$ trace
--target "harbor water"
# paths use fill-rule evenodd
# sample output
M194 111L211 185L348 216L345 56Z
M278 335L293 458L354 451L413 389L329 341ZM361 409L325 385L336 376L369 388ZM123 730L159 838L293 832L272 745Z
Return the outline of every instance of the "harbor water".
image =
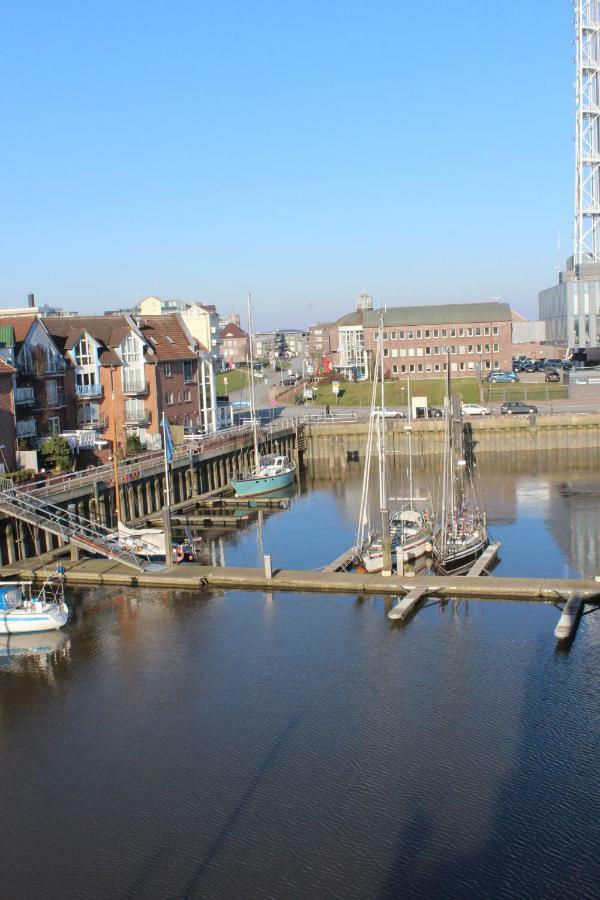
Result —
M596 898L600 889L600 859L595 844L600 773L596 763L600 730L600 612L586 610L572 646L558 650L552 633L560 612L552 604L478 601L430 602L403 627L387 620L391 599L324 595L168 591L95 588L68 591L73 618L63 633L7 639L0 646L0 786L2 790L2 898L286 898L377 898ZM600 491L596 470L534 463L526 473L502 459L482 464L483 498L493 538L503 542L496 574L555 577L593 576L599 572ZM361 486L360 468L350 466L344 478L330 480L310 473L301 493L293 493L290 510L267 511L245 528L204 534L202 558L215 564L258 565L265 551L276 567L317 568L353 544ZM428 492L432 476L417 470L417 490Z

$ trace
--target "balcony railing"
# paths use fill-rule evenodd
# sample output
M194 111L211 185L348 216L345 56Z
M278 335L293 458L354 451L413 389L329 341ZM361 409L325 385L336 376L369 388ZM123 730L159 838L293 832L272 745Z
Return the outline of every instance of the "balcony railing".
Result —
M25 419L27 420L17 421L16 425L17 437L24 437L31 436L35 435L37 430L36 425L36 419Z
M15 404L30 404L35 402L35 393L33 387L21 387L15 389Z
M101 417L85 421L80 419L77 423L77 428L81 430L85 430L104 431L108 424L107 417Z
M125 410L125 424L129 425L146 426L150 424L151 419L151 415L150 411L144 410Z
M86 400L92 398L100 398L103 393L103 386L100 384L89 384L85 385L75 384L75 392L78 399Z
M123 394L129 395L140 394L145 394L148 389L148 382L143 378L135 378L127 377L123 379L123 389L122 387Z
M58 408L66 406L66 397L64 391L58 391L55 393L51 394L46 397L46 406L49 408Z

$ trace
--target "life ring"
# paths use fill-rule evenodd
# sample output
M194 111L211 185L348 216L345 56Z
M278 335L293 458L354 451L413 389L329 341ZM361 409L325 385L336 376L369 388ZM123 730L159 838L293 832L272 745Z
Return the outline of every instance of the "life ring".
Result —
M185 555L183 550L180 545L176 548L175 555L175 562L178 564L182 563Z

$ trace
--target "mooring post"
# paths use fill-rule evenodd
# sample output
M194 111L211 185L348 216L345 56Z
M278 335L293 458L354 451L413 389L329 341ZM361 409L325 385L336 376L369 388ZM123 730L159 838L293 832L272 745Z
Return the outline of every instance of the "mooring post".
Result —
M392 573L391 544L389 514L386 507L381 510L382 518L382 562L383 568L381 573L383 576L390 577Z
M263 559L264 563L264 567L265 577L268 579L272 579L272 558L270 554L264 554Z
M164 530L165 544L166 566L173 566L173 555L172 536L170 514L170 510L168 506L164 506L162 510L163 514Z

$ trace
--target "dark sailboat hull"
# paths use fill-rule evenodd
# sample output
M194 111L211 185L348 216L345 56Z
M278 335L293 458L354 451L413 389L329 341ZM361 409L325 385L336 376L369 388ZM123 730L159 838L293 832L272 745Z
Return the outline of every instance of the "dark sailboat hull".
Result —
M470 568L478 557L482 554L489 544L489 539L487 535L485 537L462 548L448 549L448 547L443 555L440 549L434 542L433 550L434 562L434 567L437 574L465 574Z

